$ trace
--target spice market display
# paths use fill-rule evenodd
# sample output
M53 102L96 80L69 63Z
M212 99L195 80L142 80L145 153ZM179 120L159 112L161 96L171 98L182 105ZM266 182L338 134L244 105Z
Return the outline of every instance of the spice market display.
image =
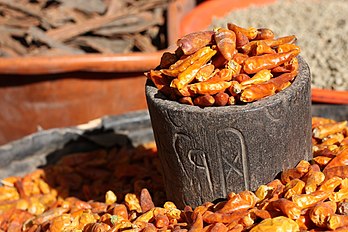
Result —
M313 161L301 160L294 168L282 171L280 178L259 186L256 191L231 192L224 200L217 203L207 202L195 208L188 206L180 210L171 202L165 200L160 166L154 143L146 144L137 148L117 148L113 150L74 154L64 157L56 164L37 170L22 177L12 176L1 180L0 193L0 231L106 231L110 232L123 231L181 231L231 231L235 232L248 231L254 232L269 231L348 231L348 126L347 121L337 122L327 118L312 117Z
M63 157L56 163L36 170L23 176L10 176L1 180L0 191L0 231L51 232L73 231L86 232L148 232L163 231L186 232L263 232L267 231L290 232L348 231L348 122L318 117L312 117L312 160L300 160L296 166L290 169L284 170L272 181L259 186L255 191L230 192L224 199L215 199L193 208L188 205L181 209L165 198L162 168L158 157L155 143L144 144L135 148L123 147L72 154ZM195 106L206 107L251 104L253 102L278 93L291 86L298 73L298 61L296 57L300 52L299 46L295 45L296 37L292 35L276 38L272 30L265 28L244 28L228 22L227 28L217 28L211 31L196 32L185 36L178 40L178 48L174 53L168 52L163 54L159 67L145 74L168 99ZM12 4L5 0L0 0L0 6Z
M294 44L297 38L293 35L276 38L273 31L267 28L243 28L229 22L226 28L217 28L212 31L193 32L177 40L178 49L173 53L167 52L163 54L159 67L145 74L164 95L183 104L194 105L202 107L242 104L253 102L281 91L290 86L298 73L298 61L296 57L300 52L300 48Z

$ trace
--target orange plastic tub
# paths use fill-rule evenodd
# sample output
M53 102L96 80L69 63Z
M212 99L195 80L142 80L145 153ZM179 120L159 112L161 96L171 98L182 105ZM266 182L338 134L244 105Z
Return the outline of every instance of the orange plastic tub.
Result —
M107 54L74 55L66 56L23 58L0 58L0 145L35 132L39 129L74 126L107 115L114 115L126 113L132 111L143 110L147 108L144 91L146 78L143 73L154 68L159 64L163 51L151 53ZM194 8L196 0L173 0L169 5L167 15L168 42L173 45L179 37L178 32L180 23L184 15Z

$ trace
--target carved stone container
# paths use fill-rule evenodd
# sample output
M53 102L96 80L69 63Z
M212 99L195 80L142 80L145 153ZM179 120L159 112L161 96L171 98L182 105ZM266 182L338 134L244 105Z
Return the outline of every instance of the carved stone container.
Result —
M299 56L300 71L298 75L291 86L275 95L244 105L203 108L181 104L177 102L169 100L152 85L151 81L146 82L146 96L156 143L162 165L167 196L172 201L179 207L189 205L194 207L206 202L226 197L230 191L239 192L245 190L255 190L259 185L268 183L276 177L282 170L293 167L302 159L307 160L311 159L311 125L310 72L308 64Z

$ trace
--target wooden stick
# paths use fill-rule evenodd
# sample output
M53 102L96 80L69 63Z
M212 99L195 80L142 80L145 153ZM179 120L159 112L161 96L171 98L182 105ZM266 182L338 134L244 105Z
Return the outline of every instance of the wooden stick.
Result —
M32 27L28 29L29 36L30 34L33 38L45 43L46 44L50 47L62 50L67 51L74 54L80 54L84 53L84 52L78 49L70 47L66 45L59 41L57 41L51 38L40 29L37 27Z
M116 13L118 14L110 15L100 16L89 19L82 22L71 25L67 25L56 29L52 29L46 32L47 35L56 40L63 42L67 40L90 31L97 29L106 24L111 22L120 17L127 16L125 15L135 14L139 12L144 10L151 9L154 4L159 4L158 2L154 1L137 8L131 8L127 10Z
M31 9L30 9L27 7L16 3L11 0L0 0L0 5L2 5L6 6L15 10L17 10L31 16L36 18L40 20L42 22L46 24L49 24L46 19L42 16L41 12Z

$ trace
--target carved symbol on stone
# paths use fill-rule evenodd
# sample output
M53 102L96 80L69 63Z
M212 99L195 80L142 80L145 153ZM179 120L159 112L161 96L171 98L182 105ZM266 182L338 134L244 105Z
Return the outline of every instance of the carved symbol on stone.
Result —
M193 164L195 168L200 169L205 173L207 181L209 188L210 191L213 192L213 184L212 184L210 172L207 161L207 158L204 152L200 150L190 150L188 154L188 157L191 163L192 164Z
M197 192L202 191L208 187L211 194L213 191L213 185L206 155L203 150L199 149L191 148L196 146L195 144L195 140L190 138L191 137L182 133L176 133L174 136L174 140L173 142L175 154L183 173L185 173L186 177L190 180L189 186L193 187Z
M216 141L219 141L220 153L219 151L220 173L220 177L222 181L222 190L225 195L230 191L236 191L236 189L233 189L233 183L238 186L244 184L244 189L250 189L249 176L249 168L244 137L242 133L238 130L233 128L229 128L227 129L219 130L216 135L217 135ZM237 190L243 190L242 188Z

